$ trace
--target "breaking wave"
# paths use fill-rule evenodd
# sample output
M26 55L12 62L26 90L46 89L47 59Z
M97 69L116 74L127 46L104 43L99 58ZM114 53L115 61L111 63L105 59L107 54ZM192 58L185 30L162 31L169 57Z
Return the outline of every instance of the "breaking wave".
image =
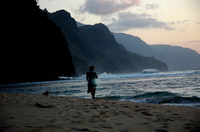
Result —
M150 92L146 93L133 96L110 96L102 97L101 99L115 100L126 101L135 102L146 103L161 104L176 105L181 104L183 106L187 106L189 105L191 107L199 107L200 109L200 98L195 96L191 97L183 97L177 94L172 93L168 92Z
M114 74L103 72L105 73L99 74L99 78L102 79L110 79L125 78L130 78L145 77L151 77L166 76L170 76L183 75L196 74L200 74L200 70L189 70L185 71L177 71L161 72L153 72L145 73L147 72L141 73L125 74ZM82 77L76 78L79 79L85 79L85 75L80 76Z

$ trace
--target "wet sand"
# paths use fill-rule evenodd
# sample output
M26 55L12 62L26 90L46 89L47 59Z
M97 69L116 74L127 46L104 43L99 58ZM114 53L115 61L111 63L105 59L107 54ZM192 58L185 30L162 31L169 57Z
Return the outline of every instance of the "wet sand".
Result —
M37 131L42 132L76 132L80 131L93 132L200 132L200 109L195 108L172 106L168 106L153 104L149 104L126 102L109 100L95 99L88 99L52 96L39 95L17 94L12 94L0 93L0 131L7 132L33 132Z

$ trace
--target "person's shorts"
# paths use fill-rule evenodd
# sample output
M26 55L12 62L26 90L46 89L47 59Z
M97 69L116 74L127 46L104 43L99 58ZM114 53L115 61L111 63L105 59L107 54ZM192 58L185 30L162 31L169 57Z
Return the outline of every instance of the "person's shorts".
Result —
M88 84L88 91L86 92L90 93L91 91L96 89L96 85L90 84Z

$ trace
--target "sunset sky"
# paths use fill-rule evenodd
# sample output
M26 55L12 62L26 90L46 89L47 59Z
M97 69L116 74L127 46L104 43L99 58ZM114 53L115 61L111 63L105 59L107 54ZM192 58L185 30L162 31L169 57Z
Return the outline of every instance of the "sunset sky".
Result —
M120 32L129 34L140 37L144 41L149 44L165 44L177 46L187 47L196 50L200 55L200 0L39 0L38 4L42 10L45 8L50 12L54 12L63 9L71 13L71 15L75 20L84 24L89 24L102 23L108 26L111 31L116 32Z

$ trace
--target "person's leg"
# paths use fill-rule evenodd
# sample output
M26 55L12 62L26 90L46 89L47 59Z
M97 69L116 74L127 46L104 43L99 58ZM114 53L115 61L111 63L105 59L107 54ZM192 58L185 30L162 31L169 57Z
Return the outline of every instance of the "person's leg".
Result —
M90 89L89 91L90 87L88 83L88 88L87 93L90 93Z
M95 95L94 90L91 91L92 99L95 99Z
M95 98L96 86L93 86L91 93L92 97L92 99L96 99Z
M90 84L88 84L88 89L87 93L90 93L92 90L93 86Z

